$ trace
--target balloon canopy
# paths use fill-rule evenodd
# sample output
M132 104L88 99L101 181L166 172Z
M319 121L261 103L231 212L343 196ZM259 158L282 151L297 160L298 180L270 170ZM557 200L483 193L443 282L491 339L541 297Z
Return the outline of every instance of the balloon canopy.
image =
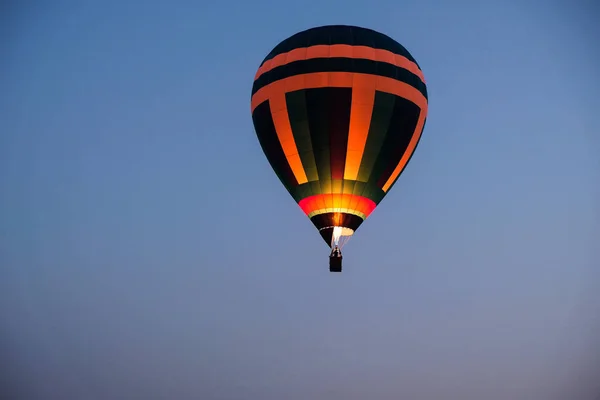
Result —
M251 104L252 119L259 142L270 164L282 183L330 247L341 246L369 216L389 191L405 168L419 142L427 116L428 104L427 90L422 71L416 61L404 47L386 35L369 29L352 26L337 25L318 27L299 32L278 44L264 59L257 71L252 89Z

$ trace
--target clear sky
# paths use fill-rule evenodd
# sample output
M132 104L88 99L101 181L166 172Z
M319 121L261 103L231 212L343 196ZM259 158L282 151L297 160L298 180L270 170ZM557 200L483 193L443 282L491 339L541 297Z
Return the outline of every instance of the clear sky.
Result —
M1 390L28 399L237 399L586 400L600 392L598 265L600 182L598 101L600 59L597 5L582 2L438 1L300 1L240 1L234 2L62 2L5 8L0 27L0 330ZM300 30L321 24L356 24L378 30L404 44L421 65L428 83L430 113L420 146L397 184L345 248L343 274L329 274L326 244L271 171L255 136L250 115L250 92L254 75L262 59L279 41Z

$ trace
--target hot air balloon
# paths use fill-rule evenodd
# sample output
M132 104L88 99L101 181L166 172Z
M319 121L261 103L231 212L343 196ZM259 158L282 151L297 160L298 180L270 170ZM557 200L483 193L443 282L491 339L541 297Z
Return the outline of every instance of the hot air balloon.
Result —
M265 57L256 73L252 89L251 102L252 119L258 139L268 161L281 182L316 228L330 248L330 272L342 272L341 249L387 194L407 165L420 140L427 116L428 100L425 81L419 65L404 47L386 35L367 28L343 25L330 25L313 28L297 33L281 42Z

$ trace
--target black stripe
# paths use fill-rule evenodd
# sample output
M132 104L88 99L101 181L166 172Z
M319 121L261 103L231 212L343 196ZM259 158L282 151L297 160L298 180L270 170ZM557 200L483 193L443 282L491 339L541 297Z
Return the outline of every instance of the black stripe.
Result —
M252 115L253 123L261 146L265 155L273 169L287 190L291 193L294 187L298 185L297 181L286 158L278 137L271 114L269 102L267 101L259 105L254 111Z
M421 111L419 107L410 101L401 97L395 96L394 108L383 145L375 163L373 170L370 176L370 181L376 181L378 187L382 187L390 176L402 157L406 150L415 130L419 115Z
M387 192L389 192L391 189L395 184L406 168L410 162L412 158L415 153L418 146L423 136L422 133L418 140L413 151L410 155L406 163L394 181L388 188ZM427 118L425 118L423 127L422 132L424 129Z
M386 50L405 57L410 60L416 63L415 59L411 55L406 48L388 36L379 32L367 28L345 25L330 25L326 26L316 27L295 34L279 43L264 59L263 63L279 54L288 52L294 49L316 45L322 45L343 44L359 46L368 46L374 48Z
M276 81L293 76L309 73L322 72L352 72L368 74L392 78L405 83L417 89L427 99L427 91L425 83L416 75L407 70L385 62L380 62L364 59L358 59L337 57L335 58L319 58L296 61L273 69L263 74L254 82L252 90L252 96L260 89Z
M335 226L336 216L339 218L341 217L341 220L336 220L338 221L337 226L341 226L355 230L362 224L364 220L360 217L356 215L352 214L344 213L325 213L311 217L311 221L317 229L323 229L323 228Z
M330 152L330 129L329 125L330 119L330 110L333 102L329 101L333 88L317 88L315 89L309 89L305 90L308 123L313 151L314 156L322 192L327 192L326 184L330 184L331 177Z
M344 175L345 165L349 132L352 97L352 88L326 88L328 106L327 113L329 117L330 161L331 179L343 181ZM341 192L341 183L339 191L334 188L334 192Z

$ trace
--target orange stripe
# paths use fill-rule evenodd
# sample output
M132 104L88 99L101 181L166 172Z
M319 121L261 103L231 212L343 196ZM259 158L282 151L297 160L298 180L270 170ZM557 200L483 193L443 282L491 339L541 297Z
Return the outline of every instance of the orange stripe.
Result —
M280 96L284 93L305 89L331 87L352 88L355 75L359 79L364 79L365 84L374 85L375 90L392 94L402 97L412 102L421 108L422 113L426 114L427 110L427 99L415 88L410 85L392 78L366 74L347 72L318 72L293 76L276 81L259 89L252 97L251 102L251 111L253 112L256 107L271 97Z
M298 184L306 183L308 180L300 158L299 153L293 135L289 119L285 97L285 92L281 91L277 91L272 93L269 100L270 108L276 132L284 153Z
M386 50L373 48L366 46L355 46L344 44L337 44L333 45L318 45L294 49L286 53L282 53L267 61L260 66L255 76L255 80L265 73L277 67L285 65L296 61L320 58L328 58L339 57L346 58L365 59L380 62L385 62L407 70L416 75L425 83L425 80L422 72L416 64L405 57Z
M344 173L344 179L351 180L357 180L360 166L364 151L369 131L375 96L376 80L370 79L370 75L355 75L353 84L351 110L346 159Z

